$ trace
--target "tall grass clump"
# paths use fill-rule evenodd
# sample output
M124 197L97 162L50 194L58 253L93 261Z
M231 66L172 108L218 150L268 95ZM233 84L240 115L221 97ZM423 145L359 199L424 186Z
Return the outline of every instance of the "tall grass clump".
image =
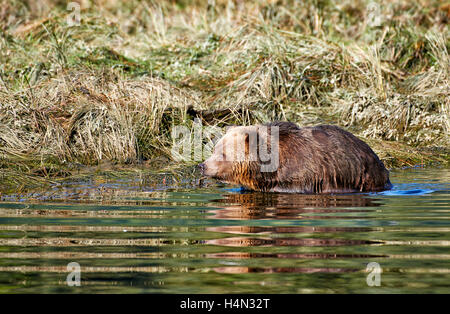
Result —
M114 73L82 72L78 69L76 73L67 72L40 83L31 89L21 93L3 95L4 100L0 109L0 140L2 144L0 151L3 155L26 154L58 157L61 162L77 162L87 164L96 163L104 159L123 163L135 161L155 154L169 143L168 132L172 124L184 123L187 108L195 99L195 95L172 86L166 81L157 78L119 79ZM157 138L155 134L165 135Z

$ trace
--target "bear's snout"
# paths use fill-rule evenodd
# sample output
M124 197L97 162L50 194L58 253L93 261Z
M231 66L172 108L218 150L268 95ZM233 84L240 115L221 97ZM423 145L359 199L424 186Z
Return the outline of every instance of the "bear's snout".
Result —
M199 165L197 166L199 170L200 170L203 175L206 167L204 163L199 163L201 164L197 164Z
M211 177L215 177L219 171L218 166L216 162L209 160L207 160L202 163L198 164L198 166L197 166L203 176Z

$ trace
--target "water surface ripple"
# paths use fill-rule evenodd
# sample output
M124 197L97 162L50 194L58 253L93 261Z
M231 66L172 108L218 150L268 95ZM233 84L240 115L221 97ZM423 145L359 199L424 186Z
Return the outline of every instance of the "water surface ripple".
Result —
M310 195L244 192L237 188L213 184L180 188L154 188L124 180L69 182L45 190L23 195L2 195L0 205L0 293L295 293L450 293L450 169L400 169L391 173L393 190L379 193L331 195ZM66 282L69 262L77 262L81 267L81 287L70 287ZM382 269L380 286L368 286L366 266L373 262L378 263Z

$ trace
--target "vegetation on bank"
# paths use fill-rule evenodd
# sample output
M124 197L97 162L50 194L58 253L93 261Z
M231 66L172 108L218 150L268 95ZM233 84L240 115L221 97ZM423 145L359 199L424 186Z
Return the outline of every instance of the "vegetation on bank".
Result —
M101 164L107 161L120 165L144 165L152 170L173 167L171 130L176 125L192 126L195 117L201 119L203 125L250 124L275 120L288 120L303 125L330 123L342 126L366 140L390 168L434 163L449 164L450 134L450 85L449 32L450 4L438 0L408 1L339 1L317 0L298 1L278 0L239 1L235 0L195 1L79 0L81 21L76 23L76 8L69 11L65 0L0 0L0 181L11 186L74 175L83 167Z

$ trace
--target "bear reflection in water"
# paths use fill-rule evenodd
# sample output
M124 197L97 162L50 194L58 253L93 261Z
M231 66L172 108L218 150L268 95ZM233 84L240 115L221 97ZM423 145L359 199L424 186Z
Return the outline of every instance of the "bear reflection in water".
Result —
M228 247L285 247L289 252L281 253L264 250L260 252L225 252L208 254L208 258L235 259L266 258L299 259L330 259L353 258L367 258L382 257L366 254L342 254L330 253L330 249L326 249L326 252L314 252L310 253L298 252L294 247L327 247L331 248L335 247L380 244L380 242L367 239L356 239L336 236L343 233L366 232L376 231L376 228L366 227L314 226L243 226L230 225L226 226L208 227L206 231L225 233L233 236L203 241L205 244ZM226 194L224 199L220 199L215 201L221 208L208 211L208 218L231 220L264 220L269 219L284 220L288 219L292 220L343 219L371 218L371 214L379 204L375 199L362 194L316 195L248 192L240 194ZM343 272L358 271L358 269L278 267L253 267L231 266L229 267L219 267L214 271L228 273L269 272L291 272L300 273L323 272Z
M278 193L268 193L250 192L246 193L236 193L223 195L225 198L214 201L224 207L223 208L210 211L214 218L225 219L299 219L303 218L316 219L349 219L354 218L348 215L342 216L314 216L314 213L322 214L327 213L351 213L372 212L374 208L364 208L367 207L375 207L380 205L374 199L362 194L340 194L336 195L326 194L300 194ZM301 215L308 215L304 217Z

